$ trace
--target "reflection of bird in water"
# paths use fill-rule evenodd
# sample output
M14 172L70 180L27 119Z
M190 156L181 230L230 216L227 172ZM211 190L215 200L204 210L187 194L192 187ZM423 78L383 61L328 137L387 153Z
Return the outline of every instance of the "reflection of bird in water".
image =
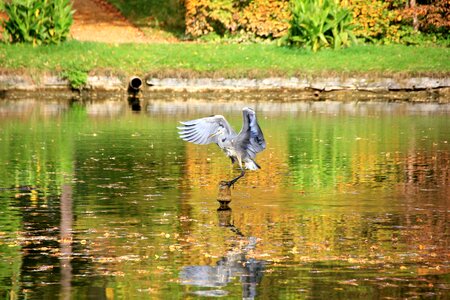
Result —
M265 139L257 121L255 111L247 107L243 109L243 125L241 130L238 135L222 115L217 115L189 121L181 122L182 126L178 127L180 136L183 140L197 144L206 144L215 143L224 151L227 156L231 158L232 163L237 162L241 170L241 174L227 183L231 187L236 181L245 175L245 169L254 170L260 169L260 166L254 160L257 153L263 151L266 147Z
M255 237L249 237L247 246L237 251L230 251L217 262L215 266L187 266L182 269L179 276L182 284L203 287L223 287L228 285L232 281L234 277L240 277L243 289L242 291L244 299L254 299L257 295L256 288L262 278L266 262L246 257L247 252L255 248L257 240ZM195 292L200 295L207 296L224 296L226 292L222 290L208 290Z

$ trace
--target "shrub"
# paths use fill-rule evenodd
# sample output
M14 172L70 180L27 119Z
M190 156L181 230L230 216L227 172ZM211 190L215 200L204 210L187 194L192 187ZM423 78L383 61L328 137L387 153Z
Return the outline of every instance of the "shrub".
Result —
M284 42L290 45L294 45L304 47L316 51L324 47L330 47L337 49L344 46L348 46L356 42L352 30L353 26L351 24L352 19L350 11L342 6L335 0L294 0L291 7L292 17L290 23L290 28Z
M354 35L367 41L374 42L380 41L386 38L390 40L394 39L398 32L399 26L394 26L394 20L399 17L396 12L397 11L389 10L389 3L382 0L350 0L350 6L353 13L353 23L355 26L354 31Z
M434 1L422 1L425 2L429 2L429 4L419 4L413 7L405 5L405 9L399 10L399 15L404 19L412 23L415 17L417 21L417 27L421 32L430 33L436 33L441 34L445 36L449 36L450 28L450 1L446 0L436 0Z
M120 0L106 0L116 7L123 15L125 17L130 20L141 29L160 29L179 35L185 30L185 0L134 0L130 1Z
M245 31L252 33L259 37L266 38L279 38L283 36L287 33L289 26L290 12L289 5L289 1L280 1L260 0L258 1L252 1L246 6L242 10L240 21Z
M221 36L230 35L252 36L264 38L278 38L284 35L288 31L290 14L289 7L289 0L189 0L185 0L186 16L186 34L194 37L198 37L214 33Z
M422 0L413 5L411 1L403 0L348 0L349 6L352 10L356 36L370 42L384 44L393 42L397 43L414 44L422 44L434 39L439 39L443 41L449 36L450 28L450 2L447 0Z
M9 19L4 21L3 25L5 29L6 40L13 43L53 44L57 44L65 40L69 34L70 27L73 21L73 15L72 6L70 0L46 0L42 1L28 0L13 0L12 2L4 4L4 9Z
M89 72L86 66L79 62L69 62L67 66L65 68L60 74L63 79L67 79L72 89L77 90L81 90L86 86L88 78L88 72Z
M222 35L226 32L233 32L237 24L233 16L235 11L233 4L233 0L219 0L215 1L211 0L187 0L185 4L186 8L186 33L194 37L198 37L213 32Z

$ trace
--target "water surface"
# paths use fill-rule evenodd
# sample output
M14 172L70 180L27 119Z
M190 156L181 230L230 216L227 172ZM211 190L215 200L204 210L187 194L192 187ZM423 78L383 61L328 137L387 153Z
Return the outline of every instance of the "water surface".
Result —
M131 107L127 101L81 102L24 100L4 101L0 104L0 297L36 299L191 299L203 297L282 299L392 299L417 298L446 299L450 297L449 231L450 195L450 106L437 104L309 102L282 103L250 98L247 102L229 101L150 101ZM217 185L220 180L230 179L239 173L215 145L199 146L185 143L176 136L178 121L223 113L238 131L241 124L241 108L245 106L255 107L267 142L267 149L256 157L262 170L249 173L232 189L231 210L217 211Z

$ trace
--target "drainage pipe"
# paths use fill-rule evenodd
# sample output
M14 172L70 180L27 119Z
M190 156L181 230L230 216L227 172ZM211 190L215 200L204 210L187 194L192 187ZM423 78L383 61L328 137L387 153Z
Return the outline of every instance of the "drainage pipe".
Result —
M135 76L134 76L130 79L129 84L129 88L131 91L138 92L142 86L142 81L139 77Z

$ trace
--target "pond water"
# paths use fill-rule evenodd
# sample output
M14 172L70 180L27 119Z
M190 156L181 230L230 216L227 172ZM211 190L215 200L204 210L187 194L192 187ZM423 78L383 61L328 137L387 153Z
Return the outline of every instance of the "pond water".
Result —
M0 106L0 298L5 299L192 299L204 297L221 297L227 299L405 299L450 299L449 231L450 199L450 105L364 102L304 102L284 103L252 98L242 101L150 101L131 106L127 101L86 102L26 100L2 100ZM185 143L177 137L177 122L222 113L238 131L241 125L241 109L245 106L255 107L268 147L256 157L262 170L247 173L232 190L231 210L218 210L218 182L239 175L216 145L202 146Z

